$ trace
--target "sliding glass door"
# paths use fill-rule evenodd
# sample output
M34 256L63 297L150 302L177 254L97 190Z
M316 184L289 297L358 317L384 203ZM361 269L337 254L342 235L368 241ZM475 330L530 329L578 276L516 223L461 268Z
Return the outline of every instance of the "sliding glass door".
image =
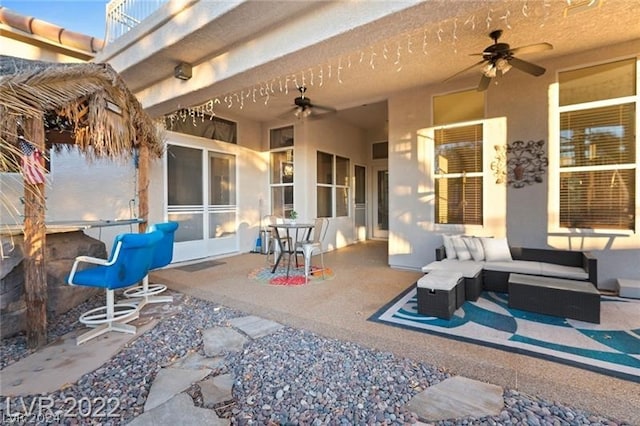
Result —
M236 178L236 160L234 155L210 151L204 148L169 145L167 152L167 211L169 220L180 222L175 238L174 261L179 261L202 258L238 251L237 233Z

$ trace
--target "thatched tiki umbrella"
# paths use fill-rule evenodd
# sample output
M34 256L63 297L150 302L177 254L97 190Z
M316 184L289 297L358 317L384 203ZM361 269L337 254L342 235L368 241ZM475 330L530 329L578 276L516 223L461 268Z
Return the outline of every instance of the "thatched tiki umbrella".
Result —
M52 133L49 142L55 149L65 144L75 145L89 158L129 158L137 149L140 163L138 187L140 206L139 217L146 220L140 226L139 232L144 232L148 215L148 163L151 156L159 157L162 153L162 141L158 129L117 73L108 64L63 64L39 62L4 56L0 56L0 161L0 172L16 152L27 158L26 153L45 152L45 120L64 122L64 126ZM29 348L36 348L46 344L46 322L47 290L44 249L46 240L44 182L37 176L43 166L41 157L28 156L32 160L30 172L23 162L24 192L24 249L25 289L27 309L27 340Z

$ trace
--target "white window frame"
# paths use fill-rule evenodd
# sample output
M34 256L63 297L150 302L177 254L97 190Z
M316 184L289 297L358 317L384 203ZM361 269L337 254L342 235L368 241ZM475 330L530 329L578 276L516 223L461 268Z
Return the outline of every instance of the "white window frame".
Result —
M316 176L316 207L319 203L317 198L318 194L317 188L331 188L331 197L332 207L331 215L327 218L350 217L352 209L350 200L352 196L350 183L351 184L353 169L353 163L350 158L332 153L318 150L316 153L316 165L317 163L317 158L320 153L331 156L332 160L332 184L319 183ZM348 162L347 173L348 173L347 180L347 184L337 184L337 157L345 158ZM343 216L337 216L337 195L339 189L347 189L347 203L346 201L347 214ZM316 208L316 216L317 214L317 206Z
M622 170L635 169L635 229L591 228L579 228L579 232L631 235L640 233L640 166L640 136L639 132L640 124L640 58L636 58L636 94L634 95L570 105L560 106L560 88L559 77L560 73L630 59L631 58L612 58L602 62L587 64L556 71L556 83L552 84L549 91L549 172L549 198L548 221L549 232L568 233L577 229L560 226L560 177L563 172L609 170L615 165L608 165L565 167L561 167L560 148L560 115L565 112L585 110L631 103L635 103L635 135L636 153L635 164L619 165L615 169Z
M484 226L485 220L485 196L486 188L485 177L486 173L485 169L485 165L487 161L485 149L486 137L486 125L485 120L477 120L473 121L438 126L433 129L433 140L432 149L430 155L434 165L433 175L434 183L434 195L435 193L435 187L439 179L444 178L453 178L472 177L479 177L482 181L482 212L481 210L482 224L464 223L439 223L437 220L438 214L435 201L433 214L434 220L434 225L439 226L453 226L476 227L480 227ZM481 124L483 133L482 140L482 145L480 149L482 152L482 172L458 173L441 173L435 169L435 135L438 130L442 130L454 128L467 127L475 126Z

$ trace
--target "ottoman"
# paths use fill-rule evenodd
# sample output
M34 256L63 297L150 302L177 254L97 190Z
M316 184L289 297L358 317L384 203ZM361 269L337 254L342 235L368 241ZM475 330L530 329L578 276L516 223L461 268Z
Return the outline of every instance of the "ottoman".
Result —
M482 291L482 276L483 262L450 260L445 259L442 261L435 261L423 267L421 272L430 273L437 271L459 272L463 275L465 287L465 300L476 301L479 297Z
M465 288L461 272L445 271L432 271L418 280L417 284L418 314L433 316L444 319L450 319L456 309L464 303L465 295Z

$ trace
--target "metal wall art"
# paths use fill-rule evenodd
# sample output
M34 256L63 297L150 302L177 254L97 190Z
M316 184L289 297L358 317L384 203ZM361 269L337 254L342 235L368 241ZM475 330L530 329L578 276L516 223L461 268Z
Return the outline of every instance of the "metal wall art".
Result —
M532 141L527 142L521 141L516 141L507 146L507 184L511 185L515 188L519 188L536 183L541 183L543 180L542 176L547 172L548 160L544 147L544 140Z

